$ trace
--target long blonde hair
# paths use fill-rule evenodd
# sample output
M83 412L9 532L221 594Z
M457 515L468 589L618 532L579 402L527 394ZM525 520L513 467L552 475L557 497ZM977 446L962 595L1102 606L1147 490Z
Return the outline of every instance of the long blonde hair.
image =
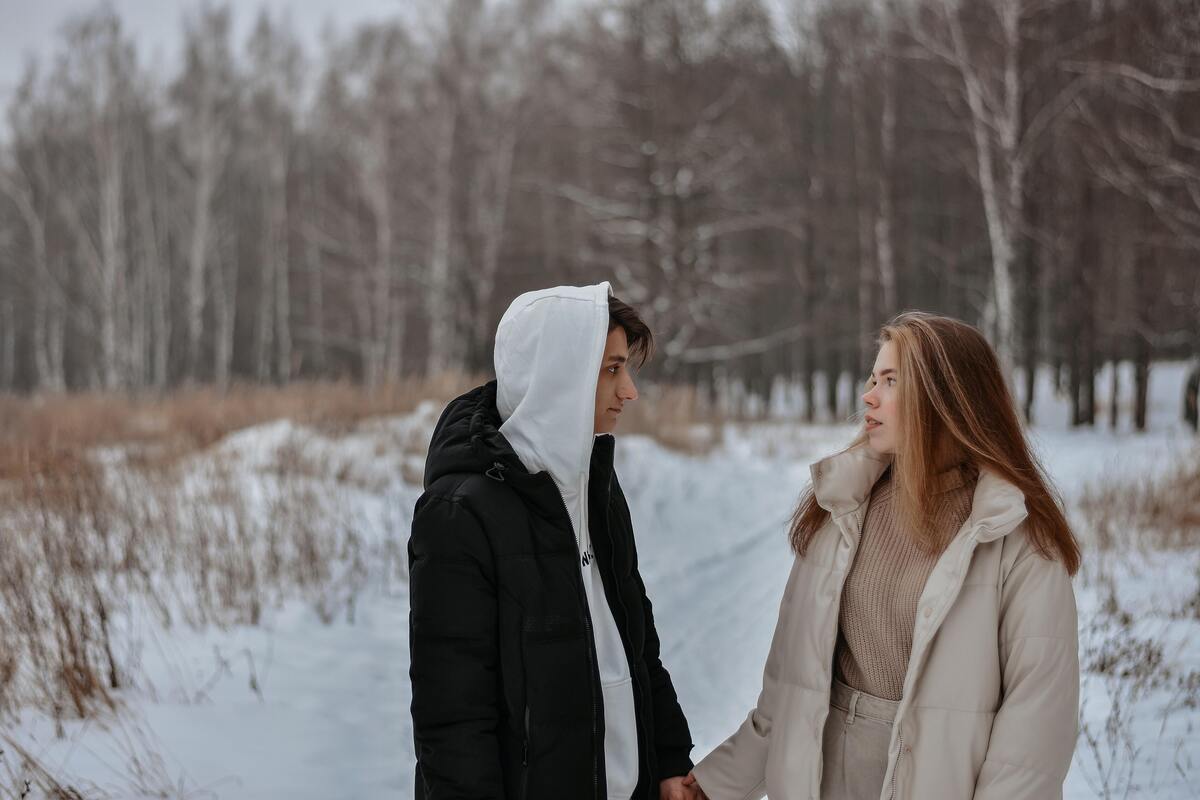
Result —
M1044 557L1061 561L1071 575L1077 571L1081 557L1079 545L1064 516L1059 498L1028 444L994 350L978 330L960 320L919 312L907 312L894 319L880 330L879 343L893 342L898 360L899 443L892 467L899 494L901 517L908 520L916 540L928 551L939 552L948 542L929 523L934 509L923 499L932 496L938 473L960 462L975 470L986 466L1023 492L1028 513L1026 524L1030 541ZM793 515L789 536L794 551L802 557L816 534L829 518L829 512L819 506L810 486ZM849 447L866 446L865 432L861 432Z

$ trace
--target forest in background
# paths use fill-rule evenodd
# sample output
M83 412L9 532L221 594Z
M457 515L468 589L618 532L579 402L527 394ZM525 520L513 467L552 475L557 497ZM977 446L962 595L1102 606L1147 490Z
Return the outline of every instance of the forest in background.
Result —
M309 53L285 20L262 13L246 41L234 41L229 5L203 4L181 17L184 50L174 73L160 74L145 63L119 17L106 5L66 22L53 59L29 65L0 127L0 391L148 390L345 378L368 385L490 368L493 328L511 298L527 288L604 280L647 317L660 342L646 377L708 391L731 380L764 397L781 376L801 389L807 415L849 413L828 375L861 375L871 360L875 331L893 314L909 307L951 314L983 327L1032 403L1033 365L1050 366L1078 424L1095 423L1101 393L1132 390L1134 426L1144 423L1147 376L1153 360L1200 357L1200 5L1193 0L591 0L566 5L544 0L443 0L413 20L366 25ZM1104 363L1132 362L1133 387L1097 385Z

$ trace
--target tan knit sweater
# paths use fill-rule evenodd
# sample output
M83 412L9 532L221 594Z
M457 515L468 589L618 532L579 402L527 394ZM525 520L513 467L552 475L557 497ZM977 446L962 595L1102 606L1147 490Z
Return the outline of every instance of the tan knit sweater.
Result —
M889 700L900 700L909 659L918 602L939 555L923 551L900 521L899 502L890 467L874 486L865 517L860 544L844 586L839 615L839 630L834 659L837 678L854 689ZM933 519L947 542L969 517L977 475L967 467L955 467L939 476Z

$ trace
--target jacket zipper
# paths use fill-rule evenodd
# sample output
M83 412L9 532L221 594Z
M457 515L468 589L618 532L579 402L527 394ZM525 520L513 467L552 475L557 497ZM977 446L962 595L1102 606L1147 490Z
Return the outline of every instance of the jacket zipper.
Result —
M898 730L898 750L895 764L892 770L891 791L890 800L895 800L897 793L897 775L904 752L903 735ZM954 568L954 575L965 576L965 564L974 552L977 542L968 541L964 546L963 552L959 556ZM942 604L941 609L945 609L952 605L957 598L957 594L947 603ZM943 615L939 614L938 618L939 624ZM961 592L961 580L958 587ZM895 724L899 724L898 718Z
M629 619L629 613L619 589L616 593L617 603L624 617L626 634L621 638L625 649L626 660L629 665L630 675L633 679L633 665L630 646L628 641ZM606 493L606 526L610 547L610 551L615 557L615 538L612 531L612 521L609 512L611 508L612 480L610 475ZM652 753L651 743L643 714L636 714L639 723L638 727L639 733L642 737L646 754ZM616 589L615 563L610 558L610 569L614 569L613 584ZM652 775L649 784L653 787L654 781ZM651 788L651 796L653 796L653 788ZM638 687L644 691L645 687Z
M590 610L584 590L581 576L580 580L577 584L577 591L580 596L584 610L584 619L589 659L592 706L593 794L593 798L599 799L599 769L597 753L597 744L598 738L597 721L599 713L599 705L596 694L595 676L599 674L596 662L595 645ZM568 506L560 488L555 483L568 524L572 525ZM577 557L581 540L579 533L576 537L576 551ZM586 504L586 496L581 500Z
M898 739L899 747L896 762L892 769L891 784L891 790L890 800L895 800L897 792L897 775L900 763L904 753L904 746L902 733L898 733Z
M520 800L526 800L528 792L529 763L529 754L531 733L530 718L530 710L527 703L524 710L524 732L522 766L522 773L519 796Z
M837 602L840 609L841 598L848 575L853 563L852 559L847 563L845 572L841 579L837 596ZM859 512L856 516L856 524L858 529L860 541L866 513L865 504L859 508ZM837 625L835 621L833 645L831 649L831 671L832 667L833 650L836 650L837 634ZM821 781L821 773L823 770L823 765L821 761L818 762L818 774L817 785L819 788ZM842 532L840 528L836 531L841 538ZM832 688L832 677L831 679L831 690Z
M526 800L528 792L529 764L529 754L531 735L531 715L529 706L527 702L524 708L524 718L522 752L522 770L519 791L519 800ZM494 461L492 467L485 472L486 476L500 482L505 482L504 471L508 468L499 461ZM564 510L566 508L565 499L563 499Z

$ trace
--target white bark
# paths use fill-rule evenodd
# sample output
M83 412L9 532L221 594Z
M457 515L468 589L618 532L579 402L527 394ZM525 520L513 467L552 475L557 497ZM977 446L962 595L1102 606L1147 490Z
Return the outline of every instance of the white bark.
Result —
M186 41L188 68L174 89L183 111L180 129L181 150L190 179L184 295L186 347L185 374L189 380L199 380L205 329L205 307L208 301L216 232L214 201L233 146L230 112L233 108L234 72L229 45L230 16L227 10L204 10L196 20L187 22Z
M989 107L984 67L976 63L967 42L956 0L943 0L942 6L950 34L954 62L960 73L971 118L969 124L976 157L976 169L991 249L993 271L991 293L991 307L996 326L994 343L1001 366L1007 376L1011 376L1014 360L1015 298L1012 276L1021 211L1025 165L1018 149L1021 124L1020 35L1020 0L992 0L1002 25L1001 101L999 110Z
M367 336L370 342L364 367L366 382L373 386L399 373L401 354L395 334L397 304L395 299L396 267L393 254L394 248L393 214L389 179L391 163L387 119L378 109L371 109L368 136L361 155L358 177L366 204L371 214L374 230L374 249L369 269L370 295L364 298L367 323Z
M12 201L26 226L32 249L33 282L32 299L32 340L36 388L56 392L65 391L66 385L63 347L65 320L65 302L57 275L52 271L47 250L47 223L48 211L36 199L34 180L20 164L10 172L0 172L0 188ZM49 192L44 150L39 148L35 155L38 179L43 185L43 192Z
M887 317L899 312L893 237L894 206L892 201L894 160L896 132L896 94L895 71L891 53L887 51L882 58L883 76L883 103L880 136L880 162L878 170L878 205L874 228L877 260L884 312Z
M459 112L457 100L452 98L448 103L439 127L435 158L435 190L432 239L429 266L430 301L429 306L430 325L429 350L426 370L428 374L435 375L448 369L455 354L453 339L456 327L451 292L451 251L453 231L452 220L452 191L454 142Z
M865 355L871 350L874 331L879 323L876 319L874 296L877 274L875 261L876 247L873 227L879 216L871 210L872 186L869 177L869 145L870 133L866 118L862 79L857 73L851 80L850 102L852 107L853 133L854 182L856 202L856 224L858 235L858 246L859 272L857 282L859 334L859 345Z
M224 391L230 385L233 351L237 300L238 264L236 254L228 232L221 231L218 235L218 255L212 271L214 304L214 320L213 379L218 388Z
M203 334L204 310L212 231L212 202L216 187L221 158L219 154L218 133L213 126L211 111L206 104L202 111L196 133L198 151L191 202L191 228L188 246L186 294L187 346L188 372L189 378L196 379Z
M3 299L3 306L0 310L0 390L8 391L12 389L15 371L16 349L15 308L14 298L10 295L6 295Z
M491 335L492 320L487 313L496 284L504 233L508 217L508 206L519 121L515 115L500 133L492 159L485 163L485 176L476 185L491 187L490 197L482 196L478 199L483 242L481 262L472 286L475 293L474 338L475 343L487 342Z

